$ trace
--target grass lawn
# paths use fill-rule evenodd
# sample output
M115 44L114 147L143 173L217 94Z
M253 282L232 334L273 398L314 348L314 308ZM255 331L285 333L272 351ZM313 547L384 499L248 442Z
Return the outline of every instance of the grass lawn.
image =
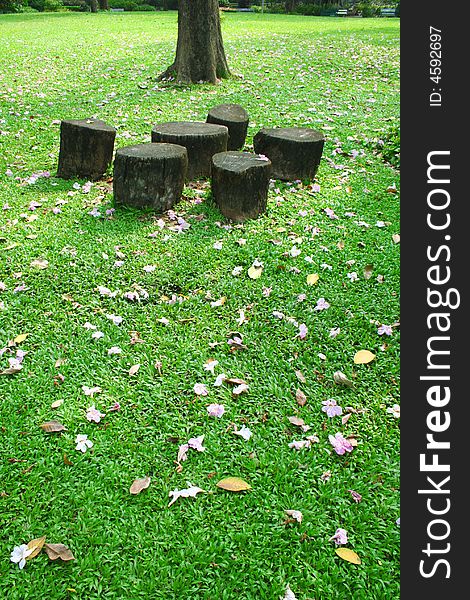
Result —
M289 584L298 599L396 599L399 594L399 420L389 410L399 399L399 172L381 157L380 142L399 121L399 21L394 19L347 19L227 14L222 18L226 51L236 77L217 86L157 86L156 77L172 60L176 39L176 13L0 15L0 350L0 372L22 351L26 352L19 373L0 376L0 597L15 600L31 597L52 599L278 600ZM267 215L240 226L229 226L211 203L208 183L188 186L174 213L190 226L178 232L174 218L113 207L110 179L86 186L84 181L56 179L60 119L98 117L118 128L117 147L148 141L153 123L175 120L205 120L209 107L222 102L240 102L251 114L247 147L262 126L308 126L324 131L327 140L316 182L275 183L270 192ZM9 560L14 547L44 535L47 542L67 544L76 558L70 563L51 562L43 552L20 569ZM348 547L360 556L360 566L341 560L331 539L339 527L347 530ZM243 478L253 489L235 494L216 487L217 481L230 476ZM180 470L176 463L179 445L204 434L204 453L190 448ZM356 442L352 451L338 456L327 437L339 432ZM188 482L205 490L194 498L180 498L169 508L169 491L188 487ZM221 373L246 381L249 390L233 396L233 384L212 385ZM128 493L132 481L151 476L151 486L136 496ZM45 433L39 425L54 418L67 428L63 433ZM329 398L342 407L342 416L328 417L321 406ZM85 453L75 450L77 434L86 434L94 446ZM368 350L377 356L370 364L353 364L358 350ZM85 413L93 403L105 416L99 423L89 422ZM252 280L246 273L256 259L265 265L260 277ZM245 349L235 349L227 343L235 331L242 333ZM220 418L208 416L208 404L224 404L225 412ZM317 435L310 448L294 449L288 444ZM149 297L128 301L123 294L143 288ZM351 388L334 382L338 370L354 382ZM248 441L233 432L244 425L253 433ZM311 428L306 432L288 420L296 415ZM286 517L285 510L302 511L302 523ZM208 396L195 394L194 384L206 384ZM82 386L102 388L93 397L85 395ZM203 366L210 358L218 361L213 374ZM390 335L377 333L380 325L393 325ZM320 275L316 285L306 284L310 274ZM299 335L302 323L309 329L303 340ZM101 295L99 285L118 295ZM322 297L330 308L316 310ZM136 375L128 375L132 365L141 365ZM118 326L107 315L123 317ZM356 503L349 489L363 496ZM30 176L48 170L51 177ZM28 337L9 346L22 333Z

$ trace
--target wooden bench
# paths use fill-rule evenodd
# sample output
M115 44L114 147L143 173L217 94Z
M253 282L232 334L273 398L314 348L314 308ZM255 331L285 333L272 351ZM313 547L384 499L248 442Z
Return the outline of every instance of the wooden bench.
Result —
M380 14L381 17L395 17L396 15L396 9L392 8L383 8L385 9L381 9Z
M348 15L348 10L346 9L338 9L336 12L336 16L341 17L347 17Z

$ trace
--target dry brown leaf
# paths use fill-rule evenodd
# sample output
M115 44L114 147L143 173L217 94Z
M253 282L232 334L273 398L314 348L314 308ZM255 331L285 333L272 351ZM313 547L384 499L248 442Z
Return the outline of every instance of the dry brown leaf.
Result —
M373 266L372 264L368 264L364 267L363 274L365 279L368 280L371 278L373 270Z
M62 399L60 399L55 401L51 404L51 408L55 409L60 407L64 402L64 400Z
M299 427L301 427L306 424L305 423L303 419L295 416L291 416L287 418L290 422L292 424Z
M303 406L306 404L307 400L306 395L299 389L297 389L296 392L296 397L297 403L299 406Z
M231 477L220 480L216 485L220 488L229 491L236 492L248 490L252 489L248 483L241 479L236 477Z
M73 464L68 458L66 454L64 452L63 456L63 460L64 464L68 466L72 466Z
M49 264L47 260L34 259L30 264L33 267L39 269L45 269L47 268Z
M310 285L314 285L318 282L319 278L319 275L316 273L312 273L314 274L309 274L307 277L307 284Z
M66 545L62 544L45 544L44 549L50 560L56 560L60 558L61 560L66 562L68 561L75 560L75 558L70 550Z
M28 549L31 549L32 551L27 558L27 560L29 560L37 556L41 551L46 539L46 536L42 536L41 538L37 538L30 541L27 545Z
M128 374L131 376L135 375L139 370L141 365L139 364L134 364L129 370Z
M21 334L14 338L14 342L17 344L19 344L26 340L29 334L25 333L27 334Z
M40 426L42 430L48 433L56 432L60 432L66 430L65 426L59 422L54 420L43 423Z
M400 234L393 234L392 237L392 239L396 245L397 244L400 243Z
M367 364L371 362L375 359L376 355L371 352L367 350L360 350L355 354L354 359L354 363L357 364Z
M341 558L346 561L357 565L361 564L361 560L357 554L353 551L347 548L337 548L335 551L337 555Z
M151 482L151 478L147 476L147 477L142 478L134 480L129 490L130 494L135 495L139 494L141 491L148 488Z
M303 374L300 370L296 370L295 373L298 380L303 383L306 383L306 379Z
M0 371L0 375L10 375L15 374L20 372L22 368L20 364L18 367L10 367L2 371Z
M333 376L335 383L346 386L346 387L351 388L353 387L353 382L347 378L345 374L340 371L336 371Z
M227 383L234 385L247 385L247 382L242 379L238 378L227 378L229 379L225 379L224 382Z

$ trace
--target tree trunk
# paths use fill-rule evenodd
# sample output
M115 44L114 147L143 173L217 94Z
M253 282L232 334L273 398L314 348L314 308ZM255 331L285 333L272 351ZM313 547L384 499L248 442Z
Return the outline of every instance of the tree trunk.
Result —
M296 0L286 0L285 5L285 11L286 13L290 13L293 12L294 9L296 4Z
M99 0L99 8L102 10L109 10L109 4L108 0Z
M98 0L91 0L90 4L91 12L93 13L97 13L98 11Z
M205 82L216 83L219 79L228 77L230 73L224 51L220 21L218 0L179 0L178 17L178 37L175 62L164 72L160 75L159 79L173 78L184 83L196 83L201 81Z

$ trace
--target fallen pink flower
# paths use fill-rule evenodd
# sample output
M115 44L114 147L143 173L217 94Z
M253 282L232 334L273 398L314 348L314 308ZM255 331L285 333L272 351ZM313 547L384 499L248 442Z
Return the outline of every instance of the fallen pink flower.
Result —
M338 528L335 533L329 540L330 541L334 541L336 545L343 545L348 543L347 531L341 528Z
M353 448L352 444L346 439L342 435L339 431L335 436L329 435L328 437L331 444L333 445L334 449L338 455L342 455L346 452L352 452Z
M207 406L207 408L208 416L220 418L224 414L225 410L224 406L220 404L211 404Z

